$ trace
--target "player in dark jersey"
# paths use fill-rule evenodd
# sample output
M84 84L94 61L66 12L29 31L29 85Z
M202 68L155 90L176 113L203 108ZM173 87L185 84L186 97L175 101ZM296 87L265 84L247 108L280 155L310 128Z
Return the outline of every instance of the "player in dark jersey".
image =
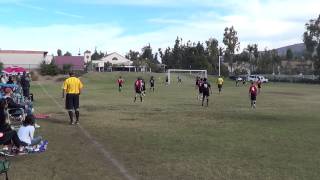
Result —
M204 101L206 98L206 104L208 108L208 105L210 93L212 94L211 86L210 83L208 83L206 78L204 78L202 84L201 83L203 96L202 99L202 106L204 106Z
M198 88L199 92L198 96L198 100L199 100L203 99L201 98L202 94L202 88L203 80L201 77L198 83Z
M258 87L258 94L260 94L262 85L261 79L258 77L257 85Z
M146 84L144 80L145 79L141 79L141 80L142 94L141 92L142 96L145 96L146 92Z
M118 89L120 93L122 91L122 87L124 82L124 79L122 79L121 75L117 81L118 85Z
M169 79L167 75L165 81L166 86L170 85L169 84Z
M140 100L141 102L143 101L142 96L142 81L140 77L138 77L134 84L135 95L134 102L136 102L137 95L138 96L140 96Z
M251 108L256 108L256 104L257 90L258 92L256 85L255 86L254 82L252 82L250 87L249 90L249 95L251 102Z
M155 81L153 76L151 76L149 83L150 81L150 92L152 90L154 93L155 87Z
M197 75L195 85L196 90L199 86L199 83L200 79Z

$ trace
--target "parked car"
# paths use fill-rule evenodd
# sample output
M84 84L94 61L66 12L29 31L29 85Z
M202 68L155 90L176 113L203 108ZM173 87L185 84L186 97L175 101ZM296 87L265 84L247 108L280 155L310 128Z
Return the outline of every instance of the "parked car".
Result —
M238 76L229 76L230 79L236 81L244 81L248 78L244 75L240 75Z
M260 79L261 82L264 83L268 83L268 79L263 76L259 75L250 75L249 77L248 75L247 81L254 82L258 81Z

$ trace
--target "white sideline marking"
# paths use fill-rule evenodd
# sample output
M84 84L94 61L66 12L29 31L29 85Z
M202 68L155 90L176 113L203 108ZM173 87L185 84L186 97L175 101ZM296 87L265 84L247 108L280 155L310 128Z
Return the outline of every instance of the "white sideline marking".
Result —
M132 177L125 168L119 161L112 157L111 153L106 150L105 149L102 145L91 136L88 131L83 128L81 127L83 126L78 125L81 131L93 144L97 149L99 149L102 154L103 154L104 158L112 163L112 165L119 169L120 173L128 180L134 180L136 179ZM67 115L67 113L61 104L54 99L42 85L38 81L38 84L42 89L47 96L59 107L57 108L61 108L62 112L65 112Z

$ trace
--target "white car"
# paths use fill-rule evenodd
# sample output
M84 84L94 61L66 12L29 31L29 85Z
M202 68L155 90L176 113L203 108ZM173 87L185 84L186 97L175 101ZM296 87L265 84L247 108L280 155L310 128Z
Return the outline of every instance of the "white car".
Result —
M259 78L261 82L264 83L268 83L268 79L263 76L259 75L251 75L249 76L248 76L247 80L251 82L255 82L259 80Z

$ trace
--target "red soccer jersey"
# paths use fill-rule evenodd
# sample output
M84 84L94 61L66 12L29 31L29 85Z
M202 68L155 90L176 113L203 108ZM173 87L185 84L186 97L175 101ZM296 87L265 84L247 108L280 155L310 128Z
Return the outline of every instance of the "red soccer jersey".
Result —
M142 81L140 80L136 80L135 83L135 89L137 90L141 90L142 86Z
M251 85L249 89L249 93L253 95L257 95L257 87L255 85Z
M124 82L124 80L122 79L118 79L117 81L119 85L122 85Z

